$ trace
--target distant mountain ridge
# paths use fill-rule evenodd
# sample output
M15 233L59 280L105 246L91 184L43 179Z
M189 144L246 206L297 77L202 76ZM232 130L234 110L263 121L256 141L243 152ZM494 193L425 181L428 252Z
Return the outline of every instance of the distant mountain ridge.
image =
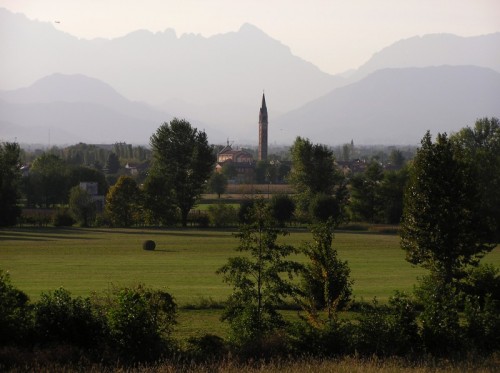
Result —
M315 138L320 142L336 144L350 138L396 143L402 142L417 143L423 134L415 132L413 140L408 137L419 124L412 121L401 121L400 108L405 107L407 117L418 117L419 123L426 122L434 133L444 127L418 106L420 102L431 105L426 96L431 97L438 103L443 99L424 89L417 79L409 79L410 75L423 74L435 82L443 81L438 90L445 96L456 90L467 89L467 84L457 86L446 77L446 69L424 70L430 67L471 65L500 71L500 33L465 38L447 34L424 35L399 41L376 53L362 67L345 74L333 76L292 54L289 48L250 24L244 24L239 30L206 38L199 35L187 34L179 36L171 29L156 33L141 29L111 40L103 39L83 40L57 30L50 23L35 21L0 8L0 97L0 138L17 137L15 128L25 128L24 133L31 137L37 126L58 126L58 133L67 134L68 138L96 138L83 130L93 128L89 121L96 121L95 131L114 126L121 137L107 141L147 142L151 133L161 123L175 116L187 119L199 128L208 131L210 142L223 143L229 138L239 144L257 144L258 112L261 94L265 90L269 114L270 142L288 143L297 135ZM461 102L458 110L444 100L438 116L449 117L451 127L458 121L469 125L472 116L499 115L489 107L479 105L474 98L463 92L472 102ZM375 107L386 92L396 92L399 83L408 86L398 88L404 93L394 94L394 102L407 97L391 115L383 113L384 108ZM408 75L398 83L392 73L377 74L386 68L407 70ZM396 130L381 138L377 118L385 122ZM465 68L455 75L456 82L464 82L470 73ZM335 136L321 136L322 131L331 132L325 121L336 127ZM497 97L495 92L490 100L484 91L478 95L489 102ZM401 122L413 127L400 132ZM358 121L343 118L340 114L355 117ZM319 111L303 114L314 106ZM364 96L375 91L371 101ZM327 102L332 108L327 110L321 106ZM414 67L426 68L418 73ZM388 99L383 105L391 106Z
M489 68L500 73L500 32L491 34L469 37L462 37L451 34L430 34L422 36L417 36L398 41L376 53L365 63L354 72L351 77L360 78L380 69L389 68L424 67L448 65L453 66L459 66L470 65Z
M79 73L99 79L109 84L125 96L131 99L159 105L174 99L179 99L193 105L230 104L247 104L258 99L263 89L274 95L274 110L282 112L299 106L328 92L342 79L322 72L315 66L291 54L290 49L252 25L245 24L236 32L230 32L206 38L199 35L187 34L177 37L172 29L156 33L143 30L136 31L119 38L110 39L81 40L56 30L52 25L30 20L20 15L15 15L4 9L0 9L0 30L4 35L0 40L0 50L10 51L0 59L0 89L10 89L28 85L38 79L56 72L68 74ZM43 47L33 46L33 41L38 41Z
M52 143L86 142L95 143L111 143L122 141L134 144L148 144L150 137L162 123L173 119L172 115L153 108L143 103L131 102L119 94L108 85L96 79L80 75L53 74L38 81L29 87L8 91L0 91L0 139L11 141L15 138L24 143L48 143L49 132ZM207 128L213 135L217 136L218 130ZM193 122L194 125L208 127L202 123Z
M495 116L500 117L500 73L490 69L472 66L441 66L439 67L388 69L378 70L360 81L337 89L326 95L278 118L274 122L275 136L281 136L285 143L292 141L295 136L307 137L316 142L331 144L347 143L352 140L359 144L417 144L428 129L435 135L439 132L454 132L465 126L472 126L477 118Z

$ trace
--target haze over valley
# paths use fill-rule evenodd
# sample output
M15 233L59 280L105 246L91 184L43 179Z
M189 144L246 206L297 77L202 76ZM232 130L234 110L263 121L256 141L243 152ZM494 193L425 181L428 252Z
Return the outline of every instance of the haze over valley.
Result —
M269 114L269 140L271 144L291 144L296 136L309 137L312 141L334 145L353 141L358 144L417 144L427 129L434 133L455 131L474 122L479 117L500 116L500 33L471 37L442 34L427 35L400 40L375 53L365 64L344 74L331 75L292 53L290 48L253 25L245 24L237 31L206 37L191 34L177 35L173 29L155 33L141 29L115 39L79 39L56 29L52 24L28 19L23 15L0 9L0 51L0 140L34 143L68 144L77 142L110 143L121 141L136 144L147 144L151 135L161 123L176 117L185 118L195 126L206 131L211 143L225 143L228 138L238 144L257 144L258 112L261 94L265 91Z

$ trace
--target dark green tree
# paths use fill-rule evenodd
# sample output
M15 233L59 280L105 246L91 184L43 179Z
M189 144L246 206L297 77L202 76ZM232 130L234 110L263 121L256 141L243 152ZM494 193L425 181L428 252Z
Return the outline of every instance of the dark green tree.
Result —
M497 242L500 238L500 122L498 118L483 118L477 120L474 127L466 127L449 138L459 150L458 155L461 159L468 166L479 192L477 202L477 208L479 213L485 216L490 220L491 228L491 240Z
M255 182L258 184L266 184L270 182L269 177L269 172L270 166L269 162L262 160L256 162L255 169Z
M127 176L121 176L115 185L110 188L106 197L106 211L114 226L123 227L129 227L138 221L142 210L141 193L134 179Z
M254 202L256 202L252 199L244 199L240 204L240 206L238 212L238 218L239 222L243 224L247 224L250 223L250 213L253 207L254 207Z
M344 214L344 207L347 203L348 195L344 176L341 173L335 166L333 152L325 146L320 144L313 145L308 139L297 137L291 149L293 165L292 170L289 175L289 181L295 188L297 192L299 204L299 208L303 211L307 211L312 197L318 194L322 194L334 196L341 208L341 213L338 221L341 221Z
M96 215L96 205L91 196L84 190L79 186L75 186L70 189L69 203L69 207L70 211L75 219L81 226L86 227L90 226L95 219Z
M364 173L355 175L351 180L351 195L350 208L353 214L354 219L360 221L366 221L371 223L380 222L380 211L382 207L382 202L380 198L380 185L384 176L382 167L379 162L372 160L367 167Z
M0 226L11 226L16 224L17 220L21 213L21 210L17 204L18 200L20 197L20 180L21 176L20 167L20 146L16 143L2 143L0 146Z
M169 225L174 224L178 216L173 197L172 191L171 179L162 174L157 173L155 170L151 170L143 185L144 197L144 205L146 217L148 223L156 224Z
M35 304L34 311L34 330L39 344L45 345L56 344L66 344L86 348L95 347L104 337L106 328L104 318L94 312L90 299L78 297L72 299L70 291L60 288L52 292L42 293L39 301Z
M272 216L277 222L280 226L284 226L288 222L292 220L295 210L295 204L292 198L285 194L275 194L271 199L270 203L270 207Z
M66 163L60 157L46 153L35 159L30 170L28 183L30 185L28 189L32 194L27 196L28 200L33 203L42 207L50 207L57 204L63 204L67 203L69 192L69 177L68 173L69 169Z
M233 206L220 203L216 204L211 204L208 209L208 214L210 222L213 226L218 227L224 227L228 226L233 225L237 222L238 218L237 217L237 211Z
M480 189L473 173L461 154L462 150L451 142L445 134L438 134L436 142L432 142L431 136L428 131L422 141L412 165L404 199L404 209L401 227L401 246L406 252L407 261L430 270L430 274L422 278L416 292L417 297L423 306L420 318L422 340L426 349L434 354L445 354L463 348L464 330L460 323L459 311L464 305L461 294L461 282L466 279L469 269L478 265L480 259L496 245L489 243L489 225L486 217L479 209ZM483 313L485 320L494 321L489 312Z
M403 154L400 150L396 149L395 149L393 150L392 150L389 156L389 160L392 165L398 169L402 168L404 166L405 162L405 158Z
M404 192L408 177L408 171L407 167L404 167L397 171L388 171L384 173L384 177L380 184L379 191L379 200L381 204L380 206L379 215L382 223L393 224L399 224L403 213L403 204Z
M111 152L108 156L105 165L104 169L105 169L107 174L116 174L120 168L120 164L119 157L113 152Z
M135 287L115 289L110 300L106 306L106 313L112 341L123 359L127 361L150 361L158 359L172 348L171 334L176 321L177 306L172 296L163 290L155 290L147 288L141 285Z
M190 210L203 191L215 164L215 158L209 145L206 133L193 128L189 122L175 118L169 123L165 123L159 127L156 133L152 135L150 140L154 159L152 167L155 172L169 179L173 201L180 211L182 225L186 227L188 214Z
M446 134L438 134L436 142L432 142L431 136L428 131L422 141L411 168L408 185L405 193L404 210L401 228L401 246L406 252L406 257L409 262L429 269L433 275L442 278L445 284L462 277L467 265L476 265L481 257L494 247L488 243L487 228L484 218L477 209L478 190L476 181L468 171L468 167L457 157L453 146Z
M78 186L80 182L97 182L98 186L98 194L102 195L106 195L109 187L105 177L104 173L94 168L83 166L78 166L69 168L68 173L68 181L70 187Z
M310 202L309 207L309 214L314 222L325 222L331 220L335 223L336 227L344 218L343 210L342 212L343 207L336 198L330 195L320 193L313 196Z
M291 246L277 243L278 236L287 235L286 231L276 228L268 207L263 200L256 200L249 214L249 223L244 225L237 236L240 240L240 244L237 250L246 255L229 258L228 262L216 272L222 275L224 281L233 287L233 291L227 302L223 315L223 320L229 321L233 337L238 342L259 344L266 335L281 327L285 324L283 317L278 311L278 307L284 302L285 298L295 296L297 288L292 282L293 276L300 270L301 265L288 259L289 255L297 251Z
M345 306L350 299L352 292L352 285L353 281L349 279L350 271L347 261L340 260L337 250L332 246L334 235L333 229L334 225L333 219L330 219L325 222L315 224L311 228L313 239L313 243L307 243L302 247L302 251L310 261L304 268L303 275L303 289L304 299L303 306L313 320L318 321L319 317L318 310L327 309L328 320L332 320L337 309Z
M220 172L229 180L233 180L237 177L238 173L236 167L232 161L225 161Z
M28 332L31 326L31 309L28 296L23 292L19 290L12 285L9 273L0 269L0 346L10 346L24 342L29 335Z
M210 177L208 184L209 190L212 192L217 194L219 199L220 199L221 194L223 194L226 190L228 183L228 179L222 173L214 172Z

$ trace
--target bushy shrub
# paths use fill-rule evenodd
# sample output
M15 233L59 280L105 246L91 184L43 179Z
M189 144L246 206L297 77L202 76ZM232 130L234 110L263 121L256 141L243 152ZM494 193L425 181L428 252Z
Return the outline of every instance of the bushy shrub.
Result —
M76 222L75 220L69 212L69 211L65 209L61 209L57 211L53 217L53 225L57 227L66 227L73 226Z
M338 356L353 352L353 335L354 333L352 324L348 321L332 318L326 323L319 325L314 325L310 322L303 321L293 324L289 329L289 341L291 353L295 356L316 356L327 357Z
M156 245L155 241L151 240L148 240L144 241L142 246L143 248L143 250L148 250L150 251L155 250L156 246Z
M238 212L238 219L241 224L245 224L250 223L251 219L249 215L254 205L254 200L252 199L246 199L241 202L240 205Z
M356 347L357 351L363 354L370 355L375 354L381 356L406 355L414 353L420 349L420 345L417 322L417 314L414 302L405 294L398 293L391 298L388 306L381 306L375 299L371 307L365 306L361 311L356 332Z
M157 359L172 347L170 336L176 319L176 304L169 293L158 290L152 290L140 285L133 288L124 288L115 290L109 303L106 308L112 343L114 347L122 358L129 361L149 361Z
M188 351L192 358L198 360L207 361L218 360L222 358L227 355L229 351L228 347L225 342L222 338L216 335L211 334L207 334L199 337L192 337L188 339Z
M210 219L208 215L206 214L201 214L197 217L196 222L196 224L201 228L205 228L209 227Z
M210 223L216 227L224 227L234 225L237 221L237 214L236 209L232 206L219 203L220 204L210 205L208 209L208 213L210 221Z
M94 224L95 227L110 227L112 224L110 219L106 213L104 212L96 215L96 218Z
M85 348L98 346L101 343L106 331L105 322L95 311L89 298L72 298L70 292L62 288L51 292L43 293L40 300L36 303L34 313L34 326L37 339L39 344L69 344Z
M16 345L25 341L30 332L31 316L28 296L21 291L15 288L11 283L10 277L8 273L0 270L0 346Z
M418 302L422 305L423 309L419 316L419 320L421 324L421 335L424 346L427 351L437 355L447 355L451 353L459 353L463 347L464 338L462 329L459 322L459 315L460 301L456 287L451 283L446 283L441 280L432 276L423 277L419 286L415 291Z
M498 311L498 302L492 299L489 294L482 299L478 296L467 296L465 302L465 308L464 312L466 324L465 328L465 332L469 342L469 348L479 352L486 353L500 350L500 314Z
M474 297L479 301L481 306L485 305L483 301L487 298L495 303L497 307L497 311L500 312L500 269L491 264L487 264L474 267L468 271L466 277L461 284L461 288L465 296Z
M340 222L341 214L341 207L336 198L325 194L317 194L311 199L309 206L309 213L312 218L317 221L321 222L325 222L329 219L333 219L337 224Z
M468 271L467 276L461 284L464 295L465 332L469 343L469 347L478 351L487 352L498 350L500 347L500 273L499 269L492 265L481 265Z
M278 223L280 226L284 226L284 224L290 221L293 217L295 210L295 204L291 197L285 194L278 194L273 196L270 203L271 213L273 217Z

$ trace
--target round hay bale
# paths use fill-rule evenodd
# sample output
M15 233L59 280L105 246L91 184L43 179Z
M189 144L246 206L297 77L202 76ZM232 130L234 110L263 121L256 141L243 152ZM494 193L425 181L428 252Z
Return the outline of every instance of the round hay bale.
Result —
M154 241L152 240L147 240L143 242L143 248L144 250L148 250L150 251L155 250L156 245Z

